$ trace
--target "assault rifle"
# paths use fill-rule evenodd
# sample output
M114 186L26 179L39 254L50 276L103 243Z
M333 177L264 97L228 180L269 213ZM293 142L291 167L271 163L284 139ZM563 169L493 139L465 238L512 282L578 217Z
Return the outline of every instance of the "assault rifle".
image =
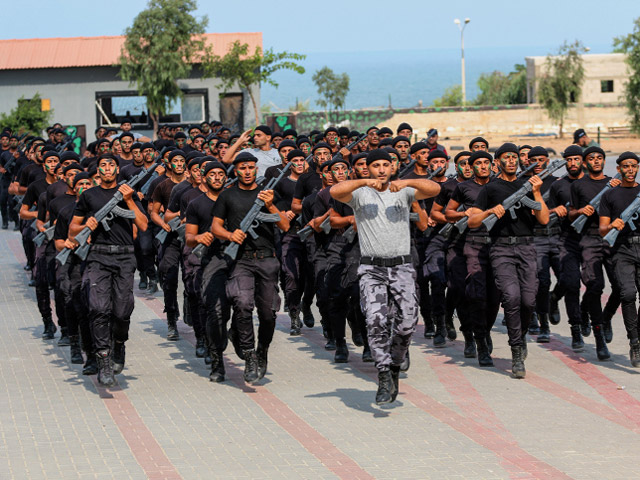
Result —
M300 239L304 242L315 230L309 225L308 225L297 232ZM328 215L325 220L320 224L320 227L325 234L329 233L331 229L330 221L330 217Z
M613 188L611 185L611 181L615 179L621 179L621 174L616 174L605 186L588 204L588 205L593 207L596 212L598 211L601 199L605 192ZM589 217L583 214L578 216L571 225L576 231L577 233L581 233Z
M438 233L446 238L448 238L451 233L452 229L454 228L454 224L452 223L447 223ZM464 210L464 206L460 205L457 209L456 211L460 212Z
M24 199L24 195L16 195L15 197L14 195L14 200L16 203L16 205L14 207L14 211L17 213L19 213L20 209L21 209L22 203Z
M400 170L399 168L398 177L400 178L411 171L411 170L414 166L416 162L416 160L415 159L411 159L405 166L404 164Z
M247 233L254 239L259 238L254 229L258 226L260 222L270 222L274 223L280 221L280 214L265 214L260 211L265 204L263 200L256 198L252 207L242 220L239 227L242 232ZM291 161L282 170L277 178L272 178L260 191L267 190L272 190L286 175L291 167ZM237 256L240 244L232 242L225 248L224 253L234 260Z
M640 208L640 193L635 198L620 215L619 217L624 223L629 225L630 229L635 232L637 227L635 226L634 221L637 220ZM615 228L614 228L604 236L604 240L608 242L612 247L615 243L617 238L621 231Z
M528 168L522 170L517 174L516 179L520 179L528 173L532 171L537 165L537 161L536 163L533 163L527 167Z
M515 211L523 205L533 210L541 210L542 206L540 203L527 197L527 194L531 192L533 187L531 183L527 181L523 184L521 188L505 199L502 205L505 210L508 210L514 220L517 218ZM562 159L553 162L537 176L543 180L557 170L567 164L566 160ZM494 213L485 218L482 222L489 232L493 228L499 219Z
M560 217L558 216L556 212L552 212L549 217L549 221L547 225L547 227L550 227L558 221ZM567 210L568 211L570 204L570 202L568 202L564 205Z
M365 134L361 134L357 139L344 147L348 150L350 150L356 146L366 138L368 136ZM343 158L342 154L338 151L338 153L331 159L333 160L337 158Z
M109 222L116 216L131 219L135 219L135 212L118 207L118 203L123 199L122 193L118 190L108 202L93 215L97 222L101 223L106 232L110 230ZM86 260L90 247L88 240L92 232L90 228L85 226L75 238L79 245L74 252L81 260ZM132 177L126 182L121 182L117 185L125 184L132 188L146 176L153 167L147 169L142 168L140 172ZM65 264L72 250L68 248L64 248L56 257L62 266Z
M39 232L33 239L33 243L38 247L43 244L45 240L49 241L53 238L55 227L55 225L51 225L51 221L44 224L45 231Z
M156 168L162 165L161 164L160 162L154 162L153 166L146 170L143 168L142 170L146 172L147 173L153 169L154 170L150 177L140 189L139 192L146 196L150 187L151 183L157 178L161 175L157 172Z
M179 236L184 233L185 225L181 223L180 215L178 215L168 222L167 225L171 228L171 232L176 232ZM169 232L163 229L161 229L155 238L162 244L164 243L167 237Z

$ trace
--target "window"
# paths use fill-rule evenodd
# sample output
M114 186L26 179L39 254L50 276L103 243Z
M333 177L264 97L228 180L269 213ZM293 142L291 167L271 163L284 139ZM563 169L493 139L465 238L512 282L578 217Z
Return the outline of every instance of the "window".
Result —
M609 93L614 92L614 81L612 80L602 80L601 83L601 93Z

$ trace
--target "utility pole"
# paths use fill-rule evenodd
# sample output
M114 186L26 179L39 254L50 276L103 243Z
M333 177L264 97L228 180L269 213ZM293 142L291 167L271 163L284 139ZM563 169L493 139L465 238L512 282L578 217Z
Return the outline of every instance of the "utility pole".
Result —
M457 17L454 22L458 27L460 31L461 35L461 76L462 98L462 104L465 105L466 103L466 89L465 68L464 45L464 30L466 26L470 21L470 18L465 18L464 23L461 22Z

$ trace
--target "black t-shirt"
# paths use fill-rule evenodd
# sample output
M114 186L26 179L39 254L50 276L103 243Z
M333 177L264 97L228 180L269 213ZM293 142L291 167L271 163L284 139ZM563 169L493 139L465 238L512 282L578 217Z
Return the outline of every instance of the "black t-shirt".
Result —
M36 218L42 222L46 222L47 210L46 191L42 193L41 193L38 199L37 204L37 211L38 213Z
M225 228L229 231L233 232L240 227L241 222L254 204L260 189L257 187L252 190L247 190L241 189L236 185L222 191L215 204L213 216L224 220L226 224ZM253 239L251 235L248 235L239 250L240 256L244 251L267 250L275 250L274 226L273 223L265 223L261 222L254 230L258 237L257 239ZM263 206L261 211L265 213L269 213L267 208Z
M53 199L63 195L68 191L68 185L64 181L58 180L48 186L46 190L47 196L47 204L49 204Z
M322 216L329 210L332 198L330 194L330 187L326 187L315 194L315 201L313 207L313 213L312 218L317 218ZM332 228L329 233L325 235L324 231L316 232L314 234L316 242L320 247L326 245L333 239L335 232Z
M53 238L55 240L66 240L68 236L69 225L72 219L75 209L75 202L73 202L61 209L58 214L57 220L55 226Z
M22 170L32 162L23 154L21 154L16 161L15 165L13 169L12 182L19 181L21 174Z
M561 205L566 207L568 211L571 200L571 185L578 179L573 179L566 176L553 183L549 191L549 200L548 204L549 208L555 208ZM571 223L567 214L565 217L561 219L560 226L563 231L575 231L569 227Z
M516 217L514 220L509 210L499 219L489 233L492 238L512 236L532 236L534 227L537 223L529 208L523 205L519 208L515 209ZM485 185L478 195L474 206L482 210L486 210L502 203L505 199L518 190L528 180L521 179L510 182L497 177L496 179ZM531 191L527 196L533 199Z
M22 187L28 187L33 181L41 179L46 176L42 167L42 165L32 162L31 164L27 165L21 170L20 175L19 185Z
M291 210L291 205L295 192L297 181L293 180L287 177L281 180L274 188L275 198L274 203L278 209L282 211L286 211Z
M305 198L302 202L302 221L303 225L307 225L314 217L314 206L316 199L317 193L313 193Z
M106 232L101 222L91 236L91 240L92 244L113 245L133 245L133 220L124 218L119 216L114 216L113 220L109 224L110 230ZM74 216L82 217L86 219L96 214L96 212L112 199L119 187L106 189L99 186L87 190L80 196L75 208ZM126 210L128 207L124 201L119 201L118 206ZM133 200L141 211L142 206L134 194Z
M49 185L44 177L36 181L29 185L23 199L22 205L26 205L30 209L36 204L38 203L41 194L44 193Z
M172 190L170 195L168 204L167 209L173 212L177 212L180 211L180 201L183 194L188 190L193 188L190 182L185 179L174 186Z
M47 208L49 215L49 220L52 224L56 222L60 212L65 208L71 204L75 204L76 199L75 195L64 194L53 199L49 202L47 202Z
M152 181L147 192L146 198L151 199L152 200L155 189L164 181L169 178L165 175L163 175L159 176ZM141 187L147 182L141 182Z
M625 187L619 186L608 191L602 196L599 209L599 215L610 218L611 222L620 217L623 211L633 202L640 192L640 184L633 187ZM633 235L637 236L640 235L640 230L632 231L628 221L617 237L616 244L618 244L627 237ZM640 221L639 224L633 224L640 228Z
M607 176L599 180L592 180L587 174L580 179L573 182L571 186L571 207L577 210L586 206L606 185L611 178ZM599 235L599 217L598 210L588 218L582 231L582 234Z
M300 200L302 200L307 196L322 189L322 180L319 174L315 171L310 171L302 175L301 175L296 183L296 187L295 189L293 198Z
M460 205L462 205L464 210L466 210L474 206L478 196L484 186L471 179L457 184L450 198ZM473 236L486 236L488 233L485 226L481 225L480 227L473 229L466 228L467 234Z
M284 167L284 165L275 165L268 167L265 172L264 176L266 180L269 180L273 178L277 178L280 174L282 170Z
M19 158L15 158L13 153L9 150L5 150L0 153L0 165L7 170L2 176L3 179L10 180L15 170L18 159ZM7 163L11 162L15 159L13 166L8 169L5 167Z
M186 224L198 225L198 235L207 232L211 232L211 227L214 214L214 210L216 202L211 200L206 194L202 193L189 203L186 209ZM207 256L212 256L213 254L221 249L221 242L219 239L215 239L207 250Z
M204 193L201 189L197 187L193 187L188 189L181 195L179 209L181 218L185 218L187 209L190 203Z
M173 182L173 180L169 178L165 178L154 190L152 198L154 203L158 202L162 205L164 210L167 211L170 197L173 189L177 184Z
M143 167L142 164L139 166L137 166L132 162L125 166L121 165L119 169L119 180L123 180L128 181L132 177L140 172ZM136 187L137 188L141 187L139 182Z

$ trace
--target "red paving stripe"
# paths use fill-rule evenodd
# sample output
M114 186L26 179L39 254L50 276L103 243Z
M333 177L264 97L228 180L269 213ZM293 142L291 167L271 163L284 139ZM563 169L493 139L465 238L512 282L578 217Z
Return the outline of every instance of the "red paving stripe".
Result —
M182 478L144 423L126 394L119 386L107 389L98 384L96 375L90 377L118 429L127 443L136 460L149 480L178 480ZM9 239L7 242L10 249L20 263L26 260L20 239Z
M248 386L243 379L243 370L225 356L226 377L234 383L244 392L274 421L304 448L315 457L328 469L340 478L345 479L373 479L374 477L364 470L353 460L307 423L282 401L264 386ZM160 302L152 298L141 297L142 302L161 318L165 317ZM196 340L192 329L179 322L179 334L195 347Z
M503 427L492 421L486 420L493 427L489 428L470 417L461 415L405 382L400 382L401 394L418 408L467 437L479 445L493 452L498 458L500 463L513 479L532 478L540 479L544 478L565 479L572 478L563 472L531 455L519 446L510 433L498 433ZM324 340L316 330L305 330L302 337L320 346L324 346ZM356 368L373 379L377 380L376 374L369 369L361 362L350 361ZM279 323L285 327L288 325L279 317Z

